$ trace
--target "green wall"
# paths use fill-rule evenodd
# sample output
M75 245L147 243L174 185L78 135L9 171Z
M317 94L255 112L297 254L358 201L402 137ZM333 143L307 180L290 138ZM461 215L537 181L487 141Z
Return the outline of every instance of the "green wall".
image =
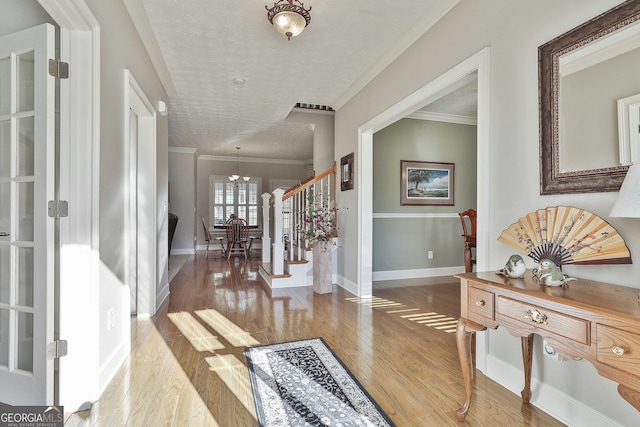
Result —
M476 208L477 189L476 180L477 173L476 126L412 119L403 119L374 134L373 233L373 263L374 281L376 273L388 275L396 271L398 278L425 275L425 269L456 267L463 265L463 249L462 232L458 212L471 208ZM454 163L454 206L400 206L401 167L400 160L444 162ZM433 251L433 258L428 260L427 251Z

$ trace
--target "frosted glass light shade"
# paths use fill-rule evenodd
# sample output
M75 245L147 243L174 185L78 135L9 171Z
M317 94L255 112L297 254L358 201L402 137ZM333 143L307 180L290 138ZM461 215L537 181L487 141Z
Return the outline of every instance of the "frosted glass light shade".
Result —
M626 175L610 214L611 217L640 218L640 164L634 164L629 167Z
M297 36L303 31L306 26L306 19L298 13L291 11L284 11L275 15L272 22L274 27L279 33L288 37L289 38Z

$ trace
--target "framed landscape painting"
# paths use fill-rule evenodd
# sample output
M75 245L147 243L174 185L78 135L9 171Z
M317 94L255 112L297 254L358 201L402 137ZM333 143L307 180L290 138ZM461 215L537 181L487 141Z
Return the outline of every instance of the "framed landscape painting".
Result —
M413 161L401 160L401 205L437 205L450 206L454 205L454 163L435 162Z

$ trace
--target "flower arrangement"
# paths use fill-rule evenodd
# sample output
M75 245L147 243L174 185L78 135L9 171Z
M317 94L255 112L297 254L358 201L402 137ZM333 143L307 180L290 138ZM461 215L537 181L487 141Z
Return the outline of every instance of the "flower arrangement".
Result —
M311 196L306 209L302 214L302 219L299 226L299 230L302 238L306 240L311 244L318 242L330 242L337 234L336 213L337 209L328 205L327 201L322 201L314 200Z

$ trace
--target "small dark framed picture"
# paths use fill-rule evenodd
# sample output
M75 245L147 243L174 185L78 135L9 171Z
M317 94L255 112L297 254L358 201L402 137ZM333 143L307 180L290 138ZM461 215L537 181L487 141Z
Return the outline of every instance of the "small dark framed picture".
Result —
M401 205L435 205L454 206L454 163L401 160Z
M354 188L354 154L353 152L341 158L340 168L341 170L341 191L349 190Z

